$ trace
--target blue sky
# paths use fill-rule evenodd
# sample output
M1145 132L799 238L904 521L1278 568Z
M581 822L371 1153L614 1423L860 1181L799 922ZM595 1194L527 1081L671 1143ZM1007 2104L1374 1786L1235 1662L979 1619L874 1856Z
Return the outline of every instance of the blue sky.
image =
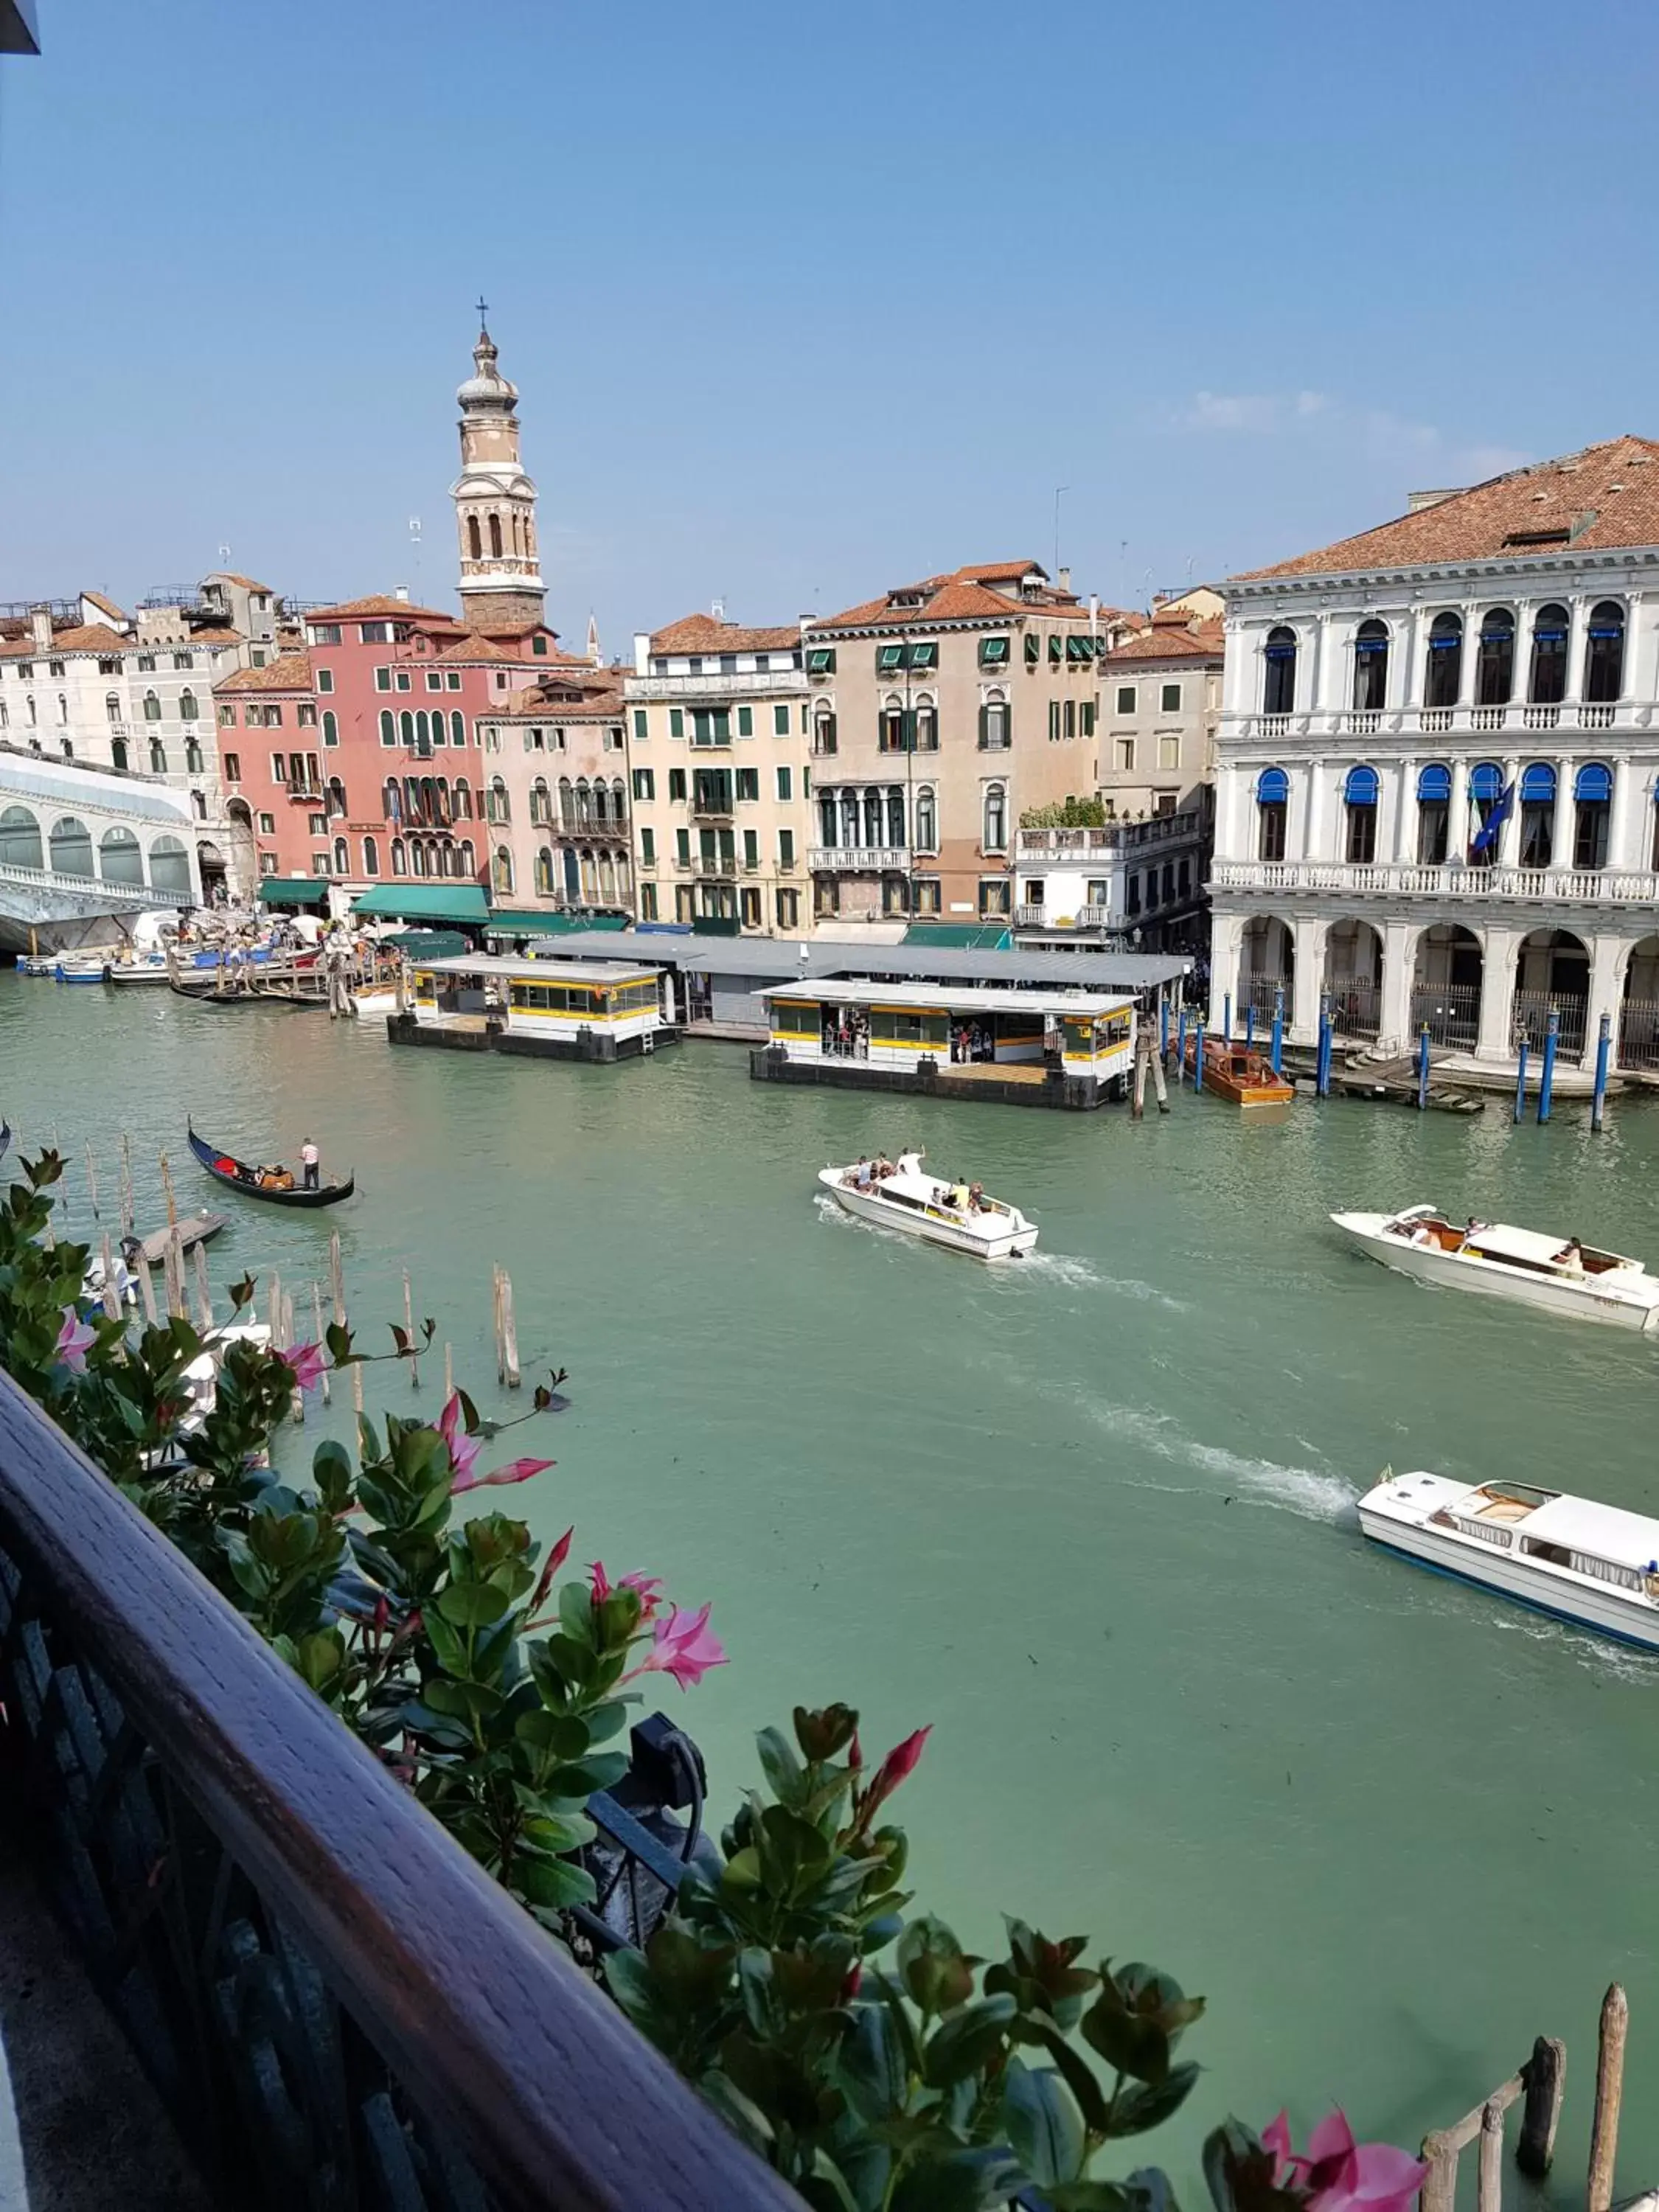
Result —
M410 585L453 605L454 405L482 288L506 372L519 383L555 624L574 642L595 611L606 648L720 597L735 618L786 621L967 560L1054 555L1055 487L1073 582L1115 603L1288 555L1388 517L1414 486L1463 482L1625 430L1659 434L1651 119L1659 77L1659 9L1650 1L1396 0L1386 9L1277 0L1036 11L976 0L845 0L831 11L726 0L574 9L557 0L40 0L45 58L0 64L0 601L101 585L122 599L230 563L306 599Z

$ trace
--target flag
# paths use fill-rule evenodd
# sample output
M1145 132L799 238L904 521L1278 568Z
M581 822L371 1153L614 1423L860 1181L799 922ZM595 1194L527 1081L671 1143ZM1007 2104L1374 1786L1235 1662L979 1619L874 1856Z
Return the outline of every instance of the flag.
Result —
M1475 835L1469 848L1470 859L1495 850L1502 827L1512 811L1515 794L1515 785L1512 780L1504 789Z

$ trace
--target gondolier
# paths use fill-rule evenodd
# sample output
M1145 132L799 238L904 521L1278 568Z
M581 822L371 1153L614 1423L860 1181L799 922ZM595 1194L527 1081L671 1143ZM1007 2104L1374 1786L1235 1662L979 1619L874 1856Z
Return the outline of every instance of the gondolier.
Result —
M342 1183L320 1184L319 1150L308 1136L305 1139L301 1152L301 1179L298 1185L289 1170L258 1167L211 1145L187 1125L190 1149L198 1161L215 1180L248 1196L292 1207L313 1208L331 1206L349 1197L355 1188L355 1176L349 1175Z
M313 1140L307 1135L302 1141L300 1154L302 1170L302 1185L306 1190L315 1190L319 1188L319 1152Z

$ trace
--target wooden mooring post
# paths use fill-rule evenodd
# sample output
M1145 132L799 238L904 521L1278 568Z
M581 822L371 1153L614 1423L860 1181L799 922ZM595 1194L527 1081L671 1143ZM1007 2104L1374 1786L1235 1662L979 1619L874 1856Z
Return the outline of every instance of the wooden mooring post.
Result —
M496 1263L494 1271L494 1308L499 1381L510 1389L520 1388L521 1380L512 1283L507 1271Z
M178 1220L177 1205L167 1155L164 1152L160 1157L160 1169L166 1200L168 1227L176 1226Z
M1531 2056L1517 2072L1449 2128L1432 2131L1422 2140L1421 2155L1429 2166L1420 2191L1420 2212L1455 2212L1459 2154L1472 2144L1479 2143L1477 2212L1501 2212L1504 2117L1511 2106L1524 2099L1522 2124L1516 2151L1516 2166L1531 2179L1547 2174L1553 2155L1565 2081L1565 2046L1557 2039L1540 2037ZM1593 2212L1607 2212L1604 2204Z
M124 1132L121 1140L120 1205L120 1228L123 1237L133 1233L135 1220L130 1139Z
M410 1347L408 1364L410 1368L412 1388L418 1389L420 1381L418 1362L414 1349L415 1338L414 1334L411 1285L409 1270L405 1268L403 1273L404 1301L405 1317L405 1333Z
M1628 2002L1621 1984L1611 1984L1603 2001L1600 2018L1598 2057L1586 2198L1587 2212L1607 2212L1612 2202L1621 2102L1624 2061L1628 2021Z
M320 1285L313 1280L313 1340L319 1348L323 1346L325 1339ZM322 1401L325 1407L331 1402L331 1394L328 1371L325 1367L321 1375L320 1382Z

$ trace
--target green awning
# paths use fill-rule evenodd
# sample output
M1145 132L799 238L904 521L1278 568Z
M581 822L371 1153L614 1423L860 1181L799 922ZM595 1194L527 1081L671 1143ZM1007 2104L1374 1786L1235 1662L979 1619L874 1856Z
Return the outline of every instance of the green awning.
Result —
M310 878L286 878L272 877L261 879L258 890L259 902L269 905L320 908L327 904L328 880Z
M399 884L384 883L362 894L355 902L354 915L368 918L383 917L425 922L433 921L481 926L489 920L488 900L482 886L473 884Z
M930 949L967 949L979 951L1005 951L1012 949L1012 936L1006 923L957 924L913 922L906 930L902 944Z
M623 930L629 926L627 918L618 915L585 915L550 910L519 910L495 908L489 917L488 933L492 936L514 937Z

